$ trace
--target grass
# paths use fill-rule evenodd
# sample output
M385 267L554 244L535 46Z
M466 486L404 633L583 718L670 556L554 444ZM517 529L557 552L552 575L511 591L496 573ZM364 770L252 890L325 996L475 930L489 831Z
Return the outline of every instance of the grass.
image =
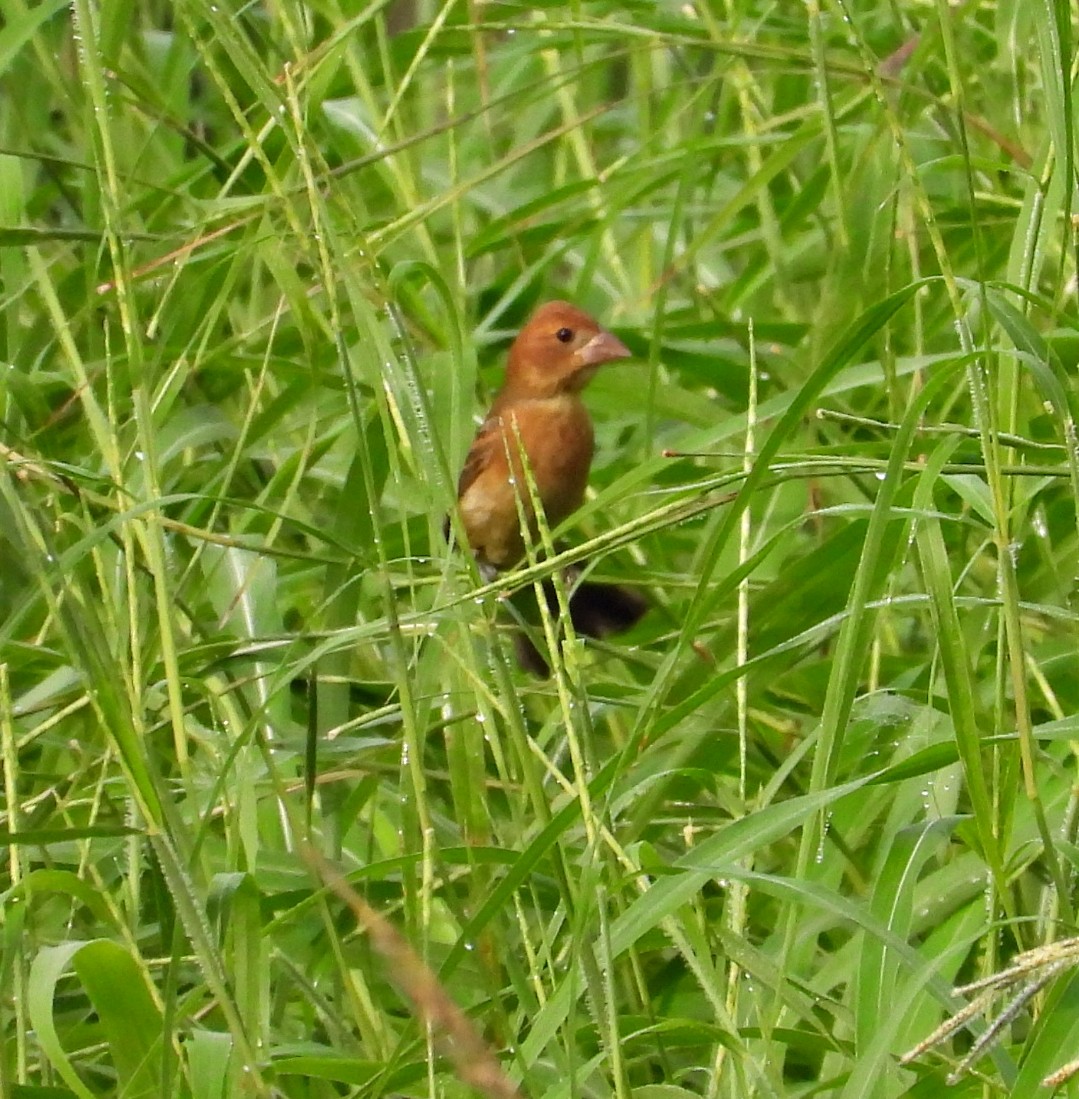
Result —
M619 3L181 3L3 3L0 33L0 735L6 863L0 875L0 1091L10 1096L297 1097L496 1094L627 1099L933 1095L993 1095L1079 1094L1079 1083L1047 1078L1079 1054L1079 977L1029 954L1076 932L1076 574L1079 545L1071 20L1067 4ZM521 675L496 608L500 594L552 572L544 561L487 586L440 538L457 471L512 334L538 301L570 296L609 324L636 354L590 386L599 446L589 502L556 537L600 576L638 584L655 605L627 638L556 644L550 681ZM1030 989L988 1050L961 1064L984 1018L899 1062L995 975Z

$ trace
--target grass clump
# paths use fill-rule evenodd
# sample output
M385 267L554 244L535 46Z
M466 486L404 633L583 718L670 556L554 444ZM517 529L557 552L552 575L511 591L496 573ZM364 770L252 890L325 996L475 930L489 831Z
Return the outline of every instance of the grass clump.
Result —
M417 972L480 1033L511 1088L530 1096L902 1096L936 1089L974 1040L946 1035L939 1051L899 1060L960 1007L951 985L982 989L1074 930L1077 489L1071 29L1064 5L684 4L132 4L9 4L0 36L0 423L0 715L6 848L0 954L0 1088L13 1096L363 1096L468 1093L400 972ZM637 357L602 372L588 392L599 444L590 500L564 531L568 559L649 591L655 608L626 640L558 648L549 682L520 676L493 608L500 593L552 571L546 563L485 586L440 537L459 467L511 336L537 301L570 297L615 330ZM1064 965L1022 1002L954 1094L1033 1095L1075 1056L1073 977ZM307 845L342 870L360 921L384 921L405 953L379 952L303 854Z

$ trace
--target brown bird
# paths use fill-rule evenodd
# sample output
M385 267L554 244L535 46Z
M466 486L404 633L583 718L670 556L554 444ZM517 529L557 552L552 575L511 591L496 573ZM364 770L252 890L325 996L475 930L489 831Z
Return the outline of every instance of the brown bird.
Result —
M580 395L601 364L631 356L624 344L586 313L565 301L552 301L537 309L510 348L504 384L471 445L458 485L458 507L470 547L485 575L516 566L524 557L526 543L519 510L523 511L532 541L537 537L537 524L522 460L522 451L548 526L554 528L583 502L594 449L593 424ZM579 570L568 570L566 580L571 589L569 609L576 631L599 638L631 627L648 607L640 595L618 585L578 582ZM516 640L519 662L538 674L547 675L548 666L530 641L522 635ZM548 582L544 587L549 607L558 611L553 588Z

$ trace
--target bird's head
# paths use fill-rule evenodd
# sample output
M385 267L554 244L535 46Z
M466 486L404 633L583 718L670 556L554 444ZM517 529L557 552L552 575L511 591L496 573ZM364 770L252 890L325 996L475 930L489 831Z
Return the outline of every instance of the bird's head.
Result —
M631 353L620 340L602 327L588 314L567 302L553 301L539 307L520 332L509 352L506 382L515 392L538 396L551 396L561 393L578 391L586 385L600 365L614 360L631 357Z

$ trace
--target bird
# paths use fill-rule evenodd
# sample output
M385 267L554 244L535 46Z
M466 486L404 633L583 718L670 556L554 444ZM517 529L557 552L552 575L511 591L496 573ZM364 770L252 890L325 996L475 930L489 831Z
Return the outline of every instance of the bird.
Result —
M557 526L580 506L584 499L595 445L592 420L580 394L602 365L632 356L623 343L585 312L567 301L550 301L540 306L520 331L509 350L504 382L470 446L457 486L457 505L464 533L481 572L487 579L520 563L526 557L526 544L537 541L537 519L525 471L525 464L549 529ZM648 603L639 593L619 585L580 580L581 570L575 567L565 571L571 620L577 632L599 639L630 628L644 615ZM525 634L519 633L514 639L519 663L539 676L549 675L549 665ZM553 585L546 580L543 590L549 607L556 615L559 609Z

